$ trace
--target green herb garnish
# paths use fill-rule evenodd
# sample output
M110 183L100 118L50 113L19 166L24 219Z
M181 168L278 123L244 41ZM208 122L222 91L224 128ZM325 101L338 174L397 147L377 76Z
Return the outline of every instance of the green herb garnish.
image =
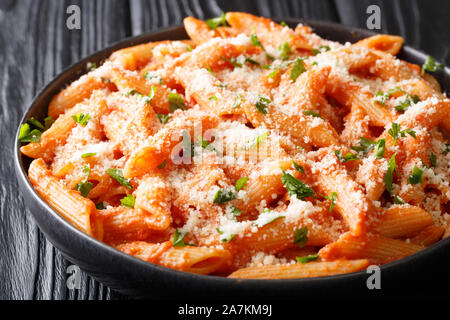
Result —
M114 179L120 184L128 189L132 190L132 187L129 180L124 178L122 170L113 168L111 168L107 170L108 175L109 175Z
M168 95L169 105L171 112L173 112L178 109L185 110L187 109L184 98L180 95L176 93L170 92Z
M313 254L311 255L310 255L302 257L296 257L296 261L299 263L307 263L309 262L318 260L319 256L318 254Z
M359 159L357 154L354 154L350 152L344 155L343 156L343 152L340 150L335 150L334 152L340 163L345 163L351 161L357 160Z
M223 12L221 16L212 18L205 21L205 22L211 30L213 30L220 26L224 26L227 27L229 26L226 20L226 14L224 13Z
M408 179L409 183L413 185L414 184L422 183L423 179L423 170L416 166L414 166L411 176Z
M393 179L393 175L396 169L396 158L395 160L396 154L394 154L391 158L388 164L388 169L385 175L384 181L385 181L386 188L389 193L392 194L393 188L392 189Z
M438 70L439 68L440 70L444 69L444 65L442 64L436 63L435 59L433 57L429 56L428 56L426 60L422 66L421 73L421 75L424 75L425 71L434 72Z
M314 190L305 184L301 181L292 176L291 174L287 173L282 169L281 169L283 173L281 180L285 187L289 195L293 196L294 195L300 200L307 197L313 197L315 194Z
M298 244L301 249L306 243L308 239L308 229L307 227L303 227L294 231L294 244Z
M214 197L213 203L221 205L222 204L235 199L235 195L234 192L226 190L220 189L216 192L216 193Z
M290 74L290 78L294 83L300 75L304 72L306 71L306 69L302 59L301 58L297 58L294 63L294 65L291 70Z
M87 112L86 114L82 113L81 114L75 115L72 116L72 119L77 123L82 126L86 126L90 118L90 116Z

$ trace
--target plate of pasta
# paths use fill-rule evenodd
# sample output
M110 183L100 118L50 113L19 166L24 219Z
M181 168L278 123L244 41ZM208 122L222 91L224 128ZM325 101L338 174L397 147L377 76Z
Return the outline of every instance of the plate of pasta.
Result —
M184 26L127 40L84 59L61 74L40 93L24 117L17 134L16 166L23 193L37 222L52 243L70 259L102 281L126 293L145 295L150 286L166 289L175 282L184 289L202 291L196 281L232 292L283 283L284 290L310 290L321 280L334 284L364 277L369 266L395 267L448 249L450 230L450 102L440 85L449 88L448 71L435 60L405 46L400 36L377 34L326 23L278 22L240 12L230 12L204 22L192 17L184 18Z

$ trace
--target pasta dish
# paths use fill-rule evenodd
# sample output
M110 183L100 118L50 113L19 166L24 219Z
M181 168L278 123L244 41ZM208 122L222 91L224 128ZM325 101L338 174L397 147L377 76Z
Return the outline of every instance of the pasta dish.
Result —
M292 29L284 23L278 24L269 19L238 12L230 12L204 22L189 16L183 21L190 40L151 42L115 51L102 65L89 63L85 74L51 99L46 119L30 118L20 129L21 153L33 159L29 168L29 179L39 196L75 227L118 250L146 261L182 271L236 278L260 278L277 279L327 276L364 270L371 265L381 265L415 253L450 235L450 142L450 102L431 73L444 68L429 56L422 67L396 58L404 42L400 36L376 35L351 44L326 40L313 33L310 27L301 24Z

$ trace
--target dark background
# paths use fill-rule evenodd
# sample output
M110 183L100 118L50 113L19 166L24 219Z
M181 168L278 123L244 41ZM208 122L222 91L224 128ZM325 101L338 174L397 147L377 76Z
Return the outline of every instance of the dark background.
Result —
M373 4L380 5L382 18L380 32L404 36L407 44L427 52L441 62L450 65L450 0L394 0L390 1L368 0L186 0L0 0L0 126L2 149L0 156L0 299L50 299L101 300L126 298L83 274L81 290L67 290L66 283L68 262L61 255L45 238L34 223L20 194L14 172L12 151L14 137L20 118L38 91L66 67L85 56L124 38L182 23L183 17L190 15L203 19L220 15L222 11L244 11L269 17L288 18L301 18L336 22L357 27L365 28L367 19L366 8ZM82 13L82 29L70 31L66 27L66 8L72 4L80 5Z

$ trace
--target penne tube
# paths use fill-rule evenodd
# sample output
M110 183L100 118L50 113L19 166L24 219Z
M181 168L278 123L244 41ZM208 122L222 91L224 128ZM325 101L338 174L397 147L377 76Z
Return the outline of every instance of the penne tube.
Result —
M373 49L394 55L396 55L400 50L404 42L403 38L399 36L388 35L384 34L380 34L378 35L372 36L359 41L354 45L359 46L364 46L368 48Z
M31 182L39 195L54 209L65 219L77 228L90 235L100 240L103 232L97 220L92 220L92 215L95 210L95 204L90 200L81 196L78 191L68 189L61 184L58 179L52 176L50 171L47 169L43 159L35 159L30 165L28 174Z
M441 226L434 225L430 225L422 230L421 232L411 239L411 243L424 246L429 246L438 241L441 239L445 231L445 229Z
M411 237L418 234L422 230L433 224L433 219L431 215L419 207L407 205L395 205L385 210L373 228L374 231L385 237L394 238Z
M135 207L143 210L146 217L148 227L152 229L163 230L168 229L172 221L171 210L171 191L163 178L157 175L149 175L142 178L138 187L135 193L136 197Z
M164 266L182 271L200 274L210 274L219 271L229 260L231 256L229 251L222 249L203 247L187 246L185 247L174 247L164 252L158 259L158 263Z
M394 261L413 254L424 249L424 246L406 242L401 240L393 239L375 235L359 236L361 237L355 236L350 233L345 233L337 241L322 248L319 252L319 256L326 261L345 258L346 259L367 259L373 264L382 264Z
M257 267L252 267L240 269L229 275L229 278L244 279L288 279L305 278L329 276L360 271L365 269L370 265L369 260L363 259L357 260L340 260L329 262L312 262L301 264L300 263L294 264Z
M61 115L79 103L83 102L85 100L90 98L92 94L95 90L108 89L112 91L116 88L114 85L98 77L91 74L88 74L83 76L78 80L74 82L68 87L55 96L51 101L48 108L48 113L53 119L57 119Z

